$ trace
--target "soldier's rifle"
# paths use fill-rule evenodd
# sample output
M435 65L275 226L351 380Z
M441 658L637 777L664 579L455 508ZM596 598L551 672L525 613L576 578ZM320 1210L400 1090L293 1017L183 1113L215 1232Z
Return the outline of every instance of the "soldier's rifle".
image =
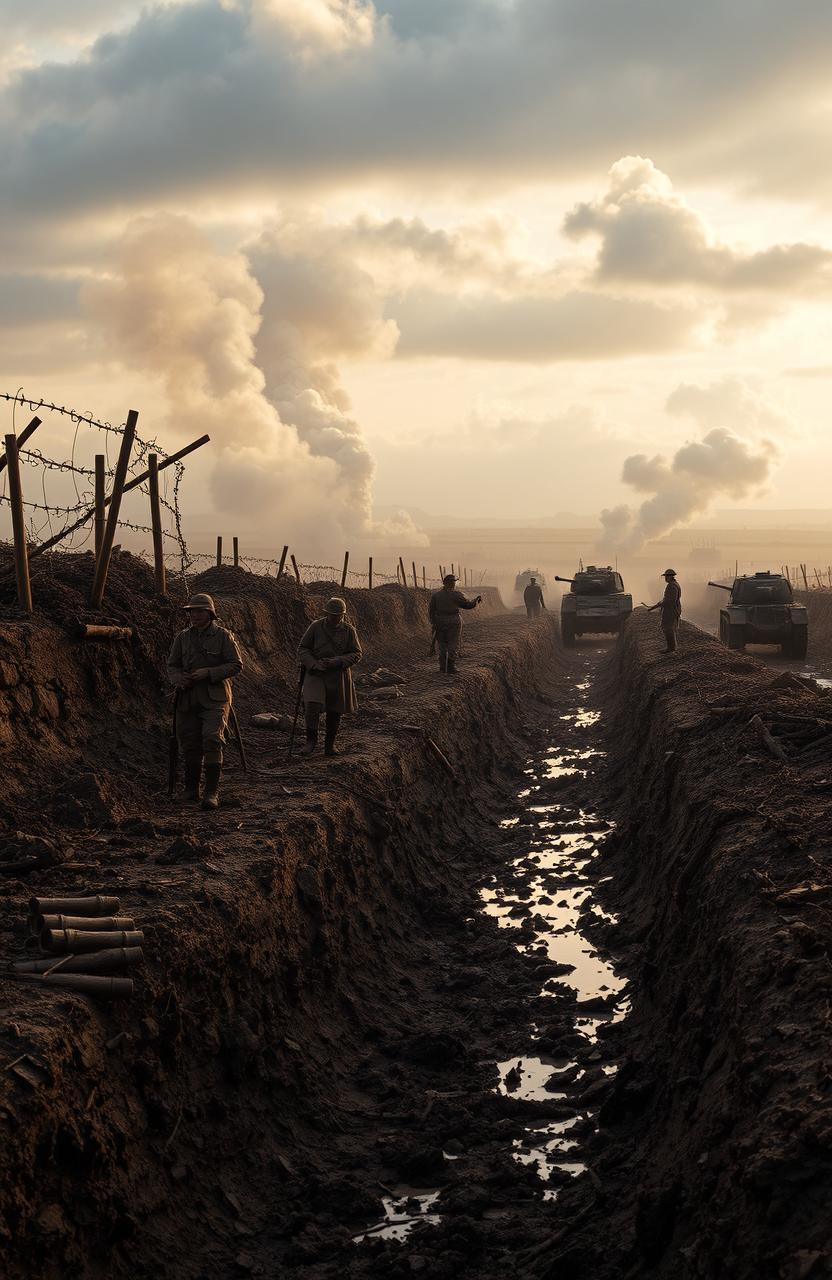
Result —
M287 755L287 763L291 761L302 697L302 693L305 674L305 670L301 666L299 674L299 679L294 714Z
M177 730L177 713L179 698L179 690L177 689L174 694L173 702L172 725L169 741L168 764L168 794L171 798L175 791L179 752Z
M242 766L244 771L248 772L247 759L238 720L233 704L229 709L229 719L241 757Z

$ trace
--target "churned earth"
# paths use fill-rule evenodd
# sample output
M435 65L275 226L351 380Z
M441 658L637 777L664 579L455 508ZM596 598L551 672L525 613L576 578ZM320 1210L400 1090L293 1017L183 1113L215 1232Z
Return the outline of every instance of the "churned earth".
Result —
M493 598L467 630L460 676L442 679L427 656L426 596L394 587L346 594L365 646L360 714L347 729L343 758L286 763L287 731L249 728L253 712L292 713L297 638L332 588L305 589L233 570L212 570L189 585L213 592L247 654L237 704L250 763L244 775L231 749L222 809L209 815L166 798L166 699L159 671L178 617L175 603L156 600L147 566L121 555L101 618L85 613L88 557L46 557L33 583L40 613L21 620L0 580L0 740L6 795L0 838L3 958L22 954L29 895L115 892L147 937L132 1001L110 1005L0 980L9 1015L0 1031L0 1232L12 1276L141 1276L478 1277L826 1277L832 1179L829 796L832 792L832 698L813 686L726 651L695 627L683 626L681 653L661 659L655 620L637 612L620 642L563 649L550 617L532 627ZM77 618L136 626L134 641L94 648L74 638ZM404 678L398 686L370 682L379 667Z

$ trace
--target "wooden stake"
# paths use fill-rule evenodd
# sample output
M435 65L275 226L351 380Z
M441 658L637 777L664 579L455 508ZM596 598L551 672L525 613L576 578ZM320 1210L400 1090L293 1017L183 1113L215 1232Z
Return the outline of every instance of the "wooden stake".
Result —
M283 572L288 551L288 545L285 545L282 550L279 566L277 573L277 579L279 580Z
M40 418L34 417L20 434L17 438L18 455L21 448L35 432L41 423ZM7 461L5 453L0 459L0 473L6 467Z
M14 555L18 602L24 612L29 613L33 612L33 605L29 572L27 542L19 461L17 436L8 433L5 437L5 454L9 475L9 493L13 527Z
M217 538L216 557L216 567L221 567L222 563L222 548L223 542L222 537L220 534Z
M412 570L414 590L418 590L418 583L416 567L415 560L412 564Z
M372 591L373 585L373 558L371 555L369 558L368 589Z
M805 590L808 592L809 588L808 583L807 573L805 564L801 563L800 566L801 572L803 577Z
M135 436L138 412L131 409L128 413L115 473L108 514L99 555L96 561L95 575L90 600L90 604L93 609L100 609L107 579L122 497L125 487L126 476Z
M235 568L239 568L239 542L237 536L233 536L233 563Z
M162 596L166 595L166 573L164 561L164 549L158 475L158 455L152 453L148 455L149 489L152 533L154 554L154 567L156 587L158 592Z
M346 551L344 557L344 561L340 585L342 590L344 590L346 583L349 559L349 551Z
M399 565L401 572L401 576L402 584L406 589L407 585L407 580L402 557L400 555L399 560Z
M454 574L454 564L455 563L451 562L450 571L453 576Z
M302 582L301 577L297 563L293 553L290 558L298 585L303 586Z
M106 479L105 473L106 459L104 454L95 454L95 487L94 500L95 504L94 527L94 547L96 560L98 559L103 539L105 519Z
M422 569L423 590L427 590L426 575L426 568L423 564Z

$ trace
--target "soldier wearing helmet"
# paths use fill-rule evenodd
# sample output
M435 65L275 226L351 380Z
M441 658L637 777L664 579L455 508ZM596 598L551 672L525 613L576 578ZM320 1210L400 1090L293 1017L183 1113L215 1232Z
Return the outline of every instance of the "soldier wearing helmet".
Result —
M306 730L306 742L299 753L310 756L316 749L320 715L325 712L326 718L324 755L331 756L338 754L334 744L343 713L353 713L358 707L350 668L361 660L362 650L355 628L346 619L346 604L343 599L335 597L327 601L323 617L309 626L300 641L298 656L304 672L303 684Z
M167 664L168 677L178 692L176 717L177 735L185 769L185 800L198 801L203 762L205 780L202 801L203 809L216 809L222 768L224 736L232 699L231 680L242 671L242 660L235 638L231 632L217 623L213 598L206 594L196 594L185 607L190 625L175 636Z
M472 610L482 601L480 594L472 601L456 589L457 578L452 574L446 574L443 579L443 587L432 594L429 604L429 619L438 643L440 672L448 674L456 674L456 659L460 644L462 624L459 609Z
M661 609L660 624L665 638L666 648L661 652L668 653L676 651L678 642L678 633L681 611L681 589L676 580L675 570L667 569L663 575L666 585L662 600L655 605L650 607L648 611Z

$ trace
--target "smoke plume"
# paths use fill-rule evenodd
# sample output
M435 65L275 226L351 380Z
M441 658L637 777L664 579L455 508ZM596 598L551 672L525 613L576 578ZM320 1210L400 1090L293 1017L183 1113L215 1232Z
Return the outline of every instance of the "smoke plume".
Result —
M649 495L636 509L625 504L601 511L601 522L603 527L602 548L608 551L638 551L649 541L661 536L706 510L715 498L724 494L739 499L756 491L766 482L777 453L775 445L764 439L756 449L724 427L711 429L700 441L683 445L670 460L660 454L649 458L642 453L625 459L621 478L638 493Z
M245 519L260 532L303 541L305 549L330 552L345 539L406 537L411 543L421 538L406 515L380 526L372 521L373 462L331 360L380 349L396 340L396 331L383 318L369 279L345 264L281 254L276 242L265 237L248 258L240 252L221 253L187 217L159 215L132 223L122 243L117 274L84 288L86 306L102 325L117 356L160 377L170 410L170 429L188 437L208 430L219 453L210 484L216 507Z

